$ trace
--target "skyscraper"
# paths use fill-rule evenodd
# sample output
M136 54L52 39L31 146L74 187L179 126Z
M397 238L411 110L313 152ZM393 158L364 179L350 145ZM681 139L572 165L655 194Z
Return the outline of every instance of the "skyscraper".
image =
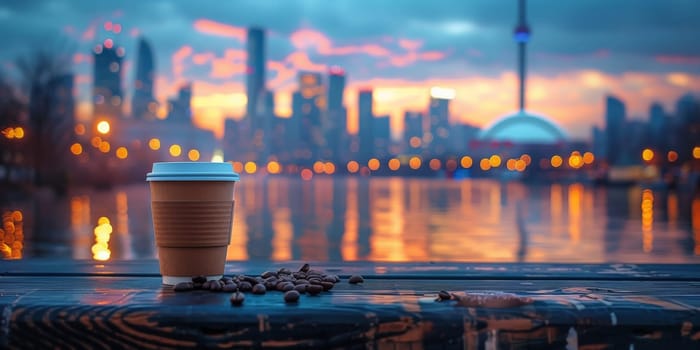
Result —
M665 151L667 147L666 140L668 129L666 114L661 103L655 102L650 106L649 113L649 130L652 147L659 151Z
M620 165L624 158L623 135L626 116L626 108L623 101L613 96L609 95L606 98L606 110L605 114L606 126L606 140L607 160L610 165Z
M247 98L247 106L246 113L247 117L251 119L253 129L257 129L261 127L260 123L257 121L258 115L259 100L263 98L266 90L265 83L265 64L266 60L265 47L265 33L264 29L256 27L250 27L247 33L247 59L246 76Z
M149 43L144 38L140 38L138 46L136 74L134 84L134 94L132 102L132 114L135 119L142 119L151 120L155 118L155 113L157 107L153 92L154 87L155 71L153 55L151 47Z
M331 67L329 71L327 97L327 109L325 114L324 127L329 154L325 155L329 158L337 160L348 148L346 144L348 139L347 136L347 120L346 111L343 105L343 98L346 79L344 69L337 67Z
M325 102L326 98L321 74L314 72L299 72L298 78L301 101L297 102L301 104L299 113L300 131L298 143L302 151L302 158L309 160L320 158L320 151L325 145L325 139L323 133L321 117L323 108L325 110Z
M376 116L378 117L373 118L373 144L374 146L373 155L377 157L382 158L387 157L390 153L391 138L390 119L389 115Z
M191 115L191 106L192 88L192 84L188 83L179 89L177 98L169 100L170 108L169 115L167 119L174 122L183 122L190 123L192 122Z
M404 126L403 143L404 151L410 154L419 154L422 148L423 126L423 114L419 112L414 112L406 111L404 115Z
M118 118L122 116L123 95L122 88L122 59L124 55L123 48L114 48L113 43L111 39L107 39L104 44L97 45L94 51L93 113L96 118Z
M373 135L373 91L370 89L363 89L359 91L358 105L359 127L358 135L359 143L359 152L358 156L361 161L365 161L373 156L373 148L374 144Z
M519 16L518 23L514 31L514 38L518 45L518 61L519 83L519 111L525 111L525 100L526 96L525 92L526 86L526 46L531 34L531 32L526 19L526 5L525 0L519 0Z
M429 118L431 137L429 145L432 154L442 154L448 151L449 147L449 135L450 131L449 118L449 101L455 98L455 91L451 89L433 87L430 92L431 96L429 110Z

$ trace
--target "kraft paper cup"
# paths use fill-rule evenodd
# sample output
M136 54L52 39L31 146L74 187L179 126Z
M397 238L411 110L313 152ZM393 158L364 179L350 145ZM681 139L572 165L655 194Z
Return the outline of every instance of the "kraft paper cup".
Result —
M172 285L182 282L191 281L192 277L202 275L210 279L222 278L225 266L227 247L230 241L234 202L234 186L240 176L234 172L231 163L188 162L163 162L153 164L152 172L147 174L147 180L150 184L152 217L162 280L163 284Z

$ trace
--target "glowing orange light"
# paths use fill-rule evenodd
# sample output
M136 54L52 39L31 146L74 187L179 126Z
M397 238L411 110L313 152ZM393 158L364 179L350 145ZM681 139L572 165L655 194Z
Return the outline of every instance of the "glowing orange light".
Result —
M300 174L302 179L306 181L311 180L313 177L313 172L309 169L303 169Z
M316 161L313 165L313 171L318 174L320 174L324 172L324 163L320 161Z
M153 138L149 140L148 144L150 149L153 150L159 150L161 146L161 143L159 139L157 138Z
M527 167L528 166L531 164L532 159L530 155L528 154L523 154L522 156L521 154L520 160L524 161Z
M107 153L110 151L111 147L110 143L106 141L101 141L98 147L98 148L101 152L106 153Z
M239 173L243 172L244 168L243 163L241 162L236 161L232 163L232 166L235 172Z
M91 139L91 145L96 148L99 148L100 144L102 141L101 137L97 136L96 136Z
M324 165L324 172L329 175L334 174L334 173L336 169L335 165L331 162L326 162Z
M257 166L255 162L249 161L245 163L244 168L245 172L249 174L252 174L256 172L257 170Z
M463 156L461 159L460 163L462 167L466 169L471 168L471 167L473 164L473 160L471 157L467 156Z
M520 159L515 162L515 170L519 172L521 172L525 170L528 165L526 161L522 159Z
M422 161L420 157L416 156L412 157L411 157L409 161L409 167L414 170L416 170L420 168L422 164Z
M373 171L375 171L379 169L380 167L380 162L378 159L374 158L373 158L368 161L368 168Z
M354 161L349 161L347 164L347 170L351 173L356 173L359 169L359 163L353 160Z
M441 167L441 161L438 159L434 158L430 160L429 165L430 169L435 171L440 169Z
M24 136L25 135L24 130L22 127L17 127L15 128L14 129L14 137L18 139L22 139Z
M483 171L487 171L491 169L490 160L491 159L485 158L484 158L480 160L480 169Z
M673 151L669 151L667 155L667 158L669 162L674 162L678 160L678 154L677 152L672 150Z
M506 163L506 168L510 171L514 171L516 167L516 159L508 159Z
M200 152L196 149L190 149L188 153L188 159L191 161L198 161L200 158Z
M268 173L273 174L278 174L280 171L280 165L278 162L274 161L270 161L267 165L267 169Z
M79 123L74 127L74 131L76 135L84 135L86 131L85 125L81 123Z
M388 165L389 169L393 171L397 171L400 167L400 162L398 159L394 158L393 157L390 161L389 159Z
M697 146L693 148L693 157L696 159L700 159L700 146Z
M104 120L99 122L98 123L96 127L98 132L102 134L106 134L110 132L111 127L109 122Z
M563 161L562 157L558 155L555 155L551 157L550 163L552 167L556 168L560 167L563 163Z
M181 146L177 144L174 144L169 147L169 152L172 157L178 157L180 156L182 151Z
M417 148L421 146L422 142L421 138L417 137L418 136L414 136L409 139L409 143L412 148Z
M647 148L642 151L642 158L643 160L648 162L654 159L654 152L650 149Z
M500 156L496 155L492 155L489 159L490 168L491 167L496 168L500 166L502 161L501 160Z
M126 159L128 156L128 150L124 147L120 147L115 151L117 158L122 159Z
M75 143L71 145L70 149L71 153L77 156L78 155L82 154L83 150L82 145L78 143Z
M583 163L583 159L580 154L575 153L570 156L568 160L568 163L571 168L577 169L583 166L584 162Z
M585 152L583 155L583 160L584 164L591 164L594 162L595 158L593 153L589 152Z

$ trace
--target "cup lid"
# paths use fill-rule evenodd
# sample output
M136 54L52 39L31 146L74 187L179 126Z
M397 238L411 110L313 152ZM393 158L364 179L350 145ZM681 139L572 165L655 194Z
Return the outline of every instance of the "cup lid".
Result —
M147 174L146 181L240 181L239 174L233 171L232 164L227 162L157 162L153 164L152 171Z

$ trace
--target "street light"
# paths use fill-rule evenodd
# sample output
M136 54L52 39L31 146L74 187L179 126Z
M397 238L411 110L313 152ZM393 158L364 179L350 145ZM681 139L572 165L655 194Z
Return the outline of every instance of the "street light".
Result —
M109 132L111 128L109 122L104 120L97 123L97 131L102 134L105 135Z

